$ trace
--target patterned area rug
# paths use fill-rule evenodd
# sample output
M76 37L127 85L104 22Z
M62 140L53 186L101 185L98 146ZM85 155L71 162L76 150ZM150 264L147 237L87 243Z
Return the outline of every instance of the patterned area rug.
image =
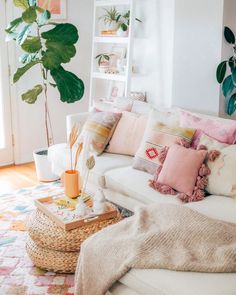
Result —
M35 208L32 199L45 196L49 194L59 194L62 190L61 184L56 182L48 185L40 185L34 188L24 189L8 194L0 195L0 295L39 295L43 294L68 295L73 295L74 275L61 275L51 272L47 272L34 267L25 250L25 243L27 235L26 228L27 216Z

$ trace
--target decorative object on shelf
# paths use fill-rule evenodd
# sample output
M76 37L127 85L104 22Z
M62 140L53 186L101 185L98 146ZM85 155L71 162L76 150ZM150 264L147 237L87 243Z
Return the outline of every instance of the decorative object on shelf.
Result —
M38 0L38 6L43 9L46 10L50 11L51 15L53 20L58 20L56 19L65 20L67 17L67 1L65 0Z
M110 63L110 59L113 55L114 54L106 53L103 53L99 54L94 58L98 60L99 71L102 73L105 73L108 69L109 71Z
M116 81L111 81L109 87L107 98L107 100L113 101L117 98L124 97L125 87L125 86L124 82Z
M78 140L79 130L79 125L75 124L73 127L71 132L69 136L69 141L68 143L70 151L70 166L71 164L70 170L65 171L64 176L65 195L71 198L77 198L80 192L80 175L78 171L76 169L80 153L81 153L83 147L83 143L77 144L74 162L74 166L73 163L73 147L77 141Z
M130 99L135 100L136 100L140 101L145 102L147 101L146 92L131 92L130 95Z
M107 207L106 204L106 202L104 194L102 189L100 187L96 193L93 199L93 212L96 214L101 214L105 212Z
M100 19L98 20L102 20L104 22L106 29L101 32L101 34L103 34L107 32L107 34L116 35L116 33L118 26L117 22L117 18L119 14L116 8L117 7L112 7L108 9L107 8L103 8L105 14L104 14L98 18Z
M94 168L95 164L95 160L94 156L92 156L88 158L86 162L87 171L87 175L85 177L82 190L81 194L82 198L86 193L86 189L89 175L91 169L92 170Z
M236 109L236 91L235 93L236 87L236 47L235 36L231 29L227 27L225 27L224 32L224 36L226 41L230 44L231 44L232 48L233 55L227 60L222 61L218 66L217 68L216 75L217 80L219 84L222 84L222 92L226 99L225 106L225 110L227 114L231 116L235 111ZM225 78L227 67L228 64L230 70L230 74Z
M112 58L110 60L110 66L112 69L116 69L119 73L120 72L118 66L116 65L122 65L121 73L125 72L124 71L124 68L126 64L125 62L127 62L126 57L127 52L127 48L125 46L117 45L113 45L111 49Z
M118 25L117 36L122 37L127 37L129 32L130 18L130 11L129 9L126 13L118 15L116 20ZM135 18L135 20L141 23L142 21L137 18Z
M81 99L84 93L84 84L82 80L78 78L75 74L65 70L61 65L65 63L69 63L76 53L76 49L75 45L79 38L77 27L69 23L54 23L50 21L52 13L38 6L36 0L26 1L21 1L14 1L14 5L22 10L21 16L10 23L6 30L7 36L7 40L14 40L21 48L24 52L19 59L23 66L18 68L13 77L13 83L18 82L27 71L36 66L39 72L39 78L42 78L43 83L36 85L31 89L22 94L22 100L29 104L34 104L43 92L44 104L45 129L46 133L47 145L53 144L53 133L48 104L48 85L57 88L60 94L60 99L62 102L73 103ZM52 173L50 163L47 158L47 148L34 151L34 156L38 178L43 181L53 181L59 178ZM32 32L36 32L35 36ZM53 78L53 83L50 82Z

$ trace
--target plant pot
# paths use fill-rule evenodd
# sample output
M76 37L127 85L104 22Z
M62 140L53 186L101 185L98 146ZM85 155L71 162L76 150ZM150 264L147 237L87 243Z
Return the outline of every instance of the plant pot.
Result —
M58 180L60 177L52 172L51 164L49 160L47 154L48 154L48 150L47 148L44 148L36 150L33 153L33 155L35 163L37 177L39 181L48 182L52 182Z
M108 70L109 70L109 62L104 62L100 64L98 70L99 68L99 72L104 73Z
M128 37L128 30L124 31L125 30L122 30L121 26L117 31L116 33L118 37Z
M109 31L116 31L118 29L118 25L116 21L112 21L112 22L105 25L105 29Z
M80 186L79 172L76 170L66 170L64 174L64 181L65 195L68 197L73 199L78 197L81 189Z

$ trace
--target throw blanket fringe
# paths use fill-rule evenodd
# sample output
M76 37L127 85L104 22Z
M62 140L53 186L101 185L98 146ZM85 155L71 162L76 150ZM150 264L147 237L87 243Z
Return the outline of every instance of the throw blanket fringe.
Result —
M139 208L135 215L105 229L92 236L83 243L81 248L81 252L78 263L75 278L75 295L102 295L106 293L113 284L128 272L131 268L148 269L166 269L180 271L207 272L236 272L236 224L229 223L209 218L199 213L181 205L160 204Z

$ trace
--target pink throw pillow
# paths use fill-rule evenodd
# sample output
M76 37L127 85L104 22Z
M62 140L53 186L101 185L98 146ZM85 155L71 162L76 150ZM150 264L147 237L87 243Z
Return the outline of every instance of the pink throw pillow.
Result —
M180 118L180 126L183 127L193 128L197 129L197 130L193 138L192 145L196 149L202 135L203 133L223 143L232 144L236 142L236 121L217 118L216 119L208 117L199 117L194 115L187 112L182 111Z
M147 122L147 116L143 115L136 114L128 112L123 112L122 116L119 122L111 139L108 147L106 151L109 153L121 154L133 156L135 155L141 143L146 126Z
M188 149L181 146L175 144L170 147L165 160L161 171L158 177L158 182L169 186L179 192L184 193L189 196L193 194L194 189L195 185L198 175L200 169L207 154L207 151L203 150L196 151L192 149Z

